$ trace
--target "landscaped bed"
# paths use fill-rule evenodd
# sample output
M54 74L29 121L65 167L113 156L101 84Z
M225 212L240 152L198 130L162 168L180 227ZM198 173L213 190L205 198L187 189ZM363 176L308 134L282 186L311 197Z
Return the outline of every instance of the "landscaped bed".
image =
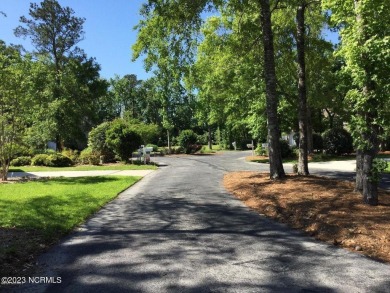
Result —
M381 190L379 194L379 206L371 206L363 204L361 195L354 192L353 183L349 182L313 176L305 177L290 175L284 180L278 181L271 181L268 174L255 172L235 172L224 175L224 187L251 208L262 214L301 230L318 239L336 245L341 246L373 258L382 260L390 263L390 192Z
M0 184L0 276L27 276L33 267L33 261L36 256L84 221L108 202L115 198L119 193L138 181L140 177L110 176L98 177L58 178L47 180L38 180L8 184Z

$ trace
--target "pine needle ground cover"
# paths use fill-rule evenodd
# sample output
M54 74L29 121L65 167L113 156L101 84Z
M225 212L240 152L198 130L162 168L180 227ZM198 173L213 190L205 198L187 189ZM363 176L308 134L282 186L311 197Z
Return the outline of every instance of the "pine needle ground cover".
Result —
M362 196L354 191L353 182L342 181L323 177L310 176L306 177L294 175L289 175L286 179L278 181L269 180L269 174L256 172L233 172L225 175L224 180L224 187L251 208L266 216L287 224L294 228L302 230L319 240L327 242L333 245L343 247L361 254L390 263L390 191L379 190L379 206L371 206L363 204Z
M83 222L92 214L97 211L108 202L115 198L121 192L138 181L140 177L111 176L97 177L57 178L45 180L0 184L0 264L0 275L5 276L19 275L30 272L31 264L36 255L43 251L61 237Z

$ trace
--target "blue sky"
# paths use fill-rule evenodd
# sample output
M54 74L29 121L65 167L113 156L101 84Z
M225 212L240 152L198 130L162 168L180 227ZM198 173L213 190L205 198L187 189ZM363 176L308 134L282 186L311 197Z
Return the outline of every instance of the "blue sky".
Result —
M115 74L122 76L126 74L136 74L139 79L146 79L151 76L151 73L146 73L143 67L142 58L135 62L131 62L131 46L135 43L136 37L136 32L132 29L138 22L140 18L138 14L140 7L144 0L57 0L63 6L68 6L72 8L77 16L86 18L84 25L85 39L78 44L86 53L90 57L95 57L97 61L101 66L101 76L108 79L114 77ZM28 50L32 50L29 39L15 38L13 31L19 24L19 18L23 15L28 16L29 6L30 2L40 2L42 1L20 0L0 0L0 10L6 13L7 17L0 16L0 39L4 40L7 44L21 44ZM337 34L328 32L328 38L337 39Z
M57 0L63 6L69 6L75 11L75 15L86 18L84 25L85 39L77 45L83 49L89 57L95 57L97 62L102 66L101 76L105 78L110 78L117 74L121 76L128 74L136 74L139 79L145 79L152 75L145 72L141 58L135 62L131 62L131 47L134 43L136 39L136 32L132 29L138 22L140 18L138 14L140 8L143 0ZM26 49L31 50L32 48L28 39L16 38L12 32L19 24L19 18L23 15L28 16L29 6L30 2L40 2L42 1L20 0L0 0L0 10L7 14L7 18L0 15L0 39L4 40L7 44L22 44Z

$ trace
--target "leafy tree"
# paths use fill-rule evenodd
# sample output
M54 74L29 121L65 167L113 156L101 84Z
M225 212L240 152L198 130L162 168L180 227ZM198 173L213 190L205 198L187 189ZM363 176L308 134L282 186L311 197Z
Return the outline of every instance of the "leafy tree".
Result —
M76 59L84 57L81 50L75 45L83 39L83 28L84 18L74 17L74 11L68 7L63 7L55 0L45 0L39 4L31 3L29 11L30 18L23 16L20 19L21 25L15 29L15 35L21 37L29 37L35 47L37 55L45 56L49 61L49 68L51 68L47 84L48 89L51 93L51 104L55 128L55 135L58 149L62 149L65 131L74 130L68 128L69 120L67 115L64 115L66 105L72 105L72 101L68 100L74 85L75 76L71 77L67 74L83 62ZM73 59L73 64L69 65L71 59ZM67 110L72 109L70 106Z
M109 94L111 95L114 102L114 109L116 117L123 117L124 112L126 111L131 114L132 117L137 119L141 117L142 113L141 112L142 110L139 103L139 89L142 82L143 81L137 80L137 76L133 74L129 74L121 78L118 76L113 77L115 78L110 79L110 85Z
M345 59L345 65L343 69L351 75L353 87L347 92L347 101L350 111L354 114L351 120L352 132L357 150L356 181L356 189L362 193L364 202L375 206L378 202L378 176L375 175L378 171L374 164L379 146L379 135L381 126L388 125L388 113L386 105L390 92L390 78L388 72L390 64L390 18L390 7L386 0L323 0L324 8L331 10L331 20L333 24L340 27L340 34L342 43L337 54Z
M29 83L29 74L31 62L28 57L23 58L18 50L13 47L7 46L4 42L0 41L0 80L2 81L0 84L0 152L1 174L1 180L6 180L10 162L17 150L17 144L21 142L23 133L26 125L25 124L24 116L29 106L30 97L26 94Z

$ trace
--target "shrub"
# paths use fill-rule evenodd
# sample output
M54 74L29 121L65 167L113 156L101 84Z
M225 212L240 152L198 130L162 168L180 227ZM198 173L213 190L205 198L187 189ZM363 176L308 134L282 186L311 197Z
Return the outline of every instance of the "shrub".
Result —
M147 144L146 147L153 147L153 152L158 152L158 146L153 144Z
M333 128L335 129L330 129L324 132L322 136L323 138L323 145L324 149L327 154L339 155L351 153L353 150L353 140L351 134L342 128Z
M73 164L75 164L79 162L79 158L80 154L78 150L74 150L66 148L65 147L61 153L62 155L67 157L71 159Z
M49 155L45 154L38 154L34 156L31 161L31 165L36 166L47 166L47 159Z
M255 150L255 154L260 155L258 156L263 156L267 155L267 149L262 147L262 145L263 144L259 143L256 148Z
M55 153L57 154L49 154L46 160L46 165L52 167L68 167L73 165L73 163L71 159L70 158L59 153Z
M180 146L175 146L177 147L172 147L171 150L171 154L179 154L184 153L184 148Z
M56 154L57 152L55 150L51 149L47 148L49 149L44 150L44 153L49 155L52 154Z
M20 156L22 157L18 157L12 160L10 163L11 166L24 166L31 165L31 157L25 156Z
M208 143L209 137L208 132L203 133L205 134L199 135L198 136L197 142L202 145L208 145Z
M129 128L124 121L120 120L116 120L111 124L109 129L106 132L106 140L107 144L122 161L127 161L131 156L134 151L138 149L142 142L141 136L134 131Z
M285 140L280 140L281 152L282 159L283 158L287 158L291 157L293 153L292 150L289 145L287 141Z
M321 135L316 133L313 133L313 150L323 150L323 139Z
M202 146L203 145L197 144L192 144L188 146L186 150L187 155L188 154L192 154L195 153L200 150L201 150Z
M84 149L80 154L79 159L82 164L99 165L100 163L100 154L97 152L92 151L92 149L88 147L89 148Z
M190 146L193 145L195 145L197 143L198 137L194 131L190 130L185 130L181 131L178 137L178 144L183 148L184 148L185 153L189 154L194 149Z
M88 136L88 146L93 152L97 153L102 156L103 156L103 162L114 162L115 160L115 154L112 148L110 148L107 142L106 133L106 132L110 127L110 122L104 122L91 130Z

